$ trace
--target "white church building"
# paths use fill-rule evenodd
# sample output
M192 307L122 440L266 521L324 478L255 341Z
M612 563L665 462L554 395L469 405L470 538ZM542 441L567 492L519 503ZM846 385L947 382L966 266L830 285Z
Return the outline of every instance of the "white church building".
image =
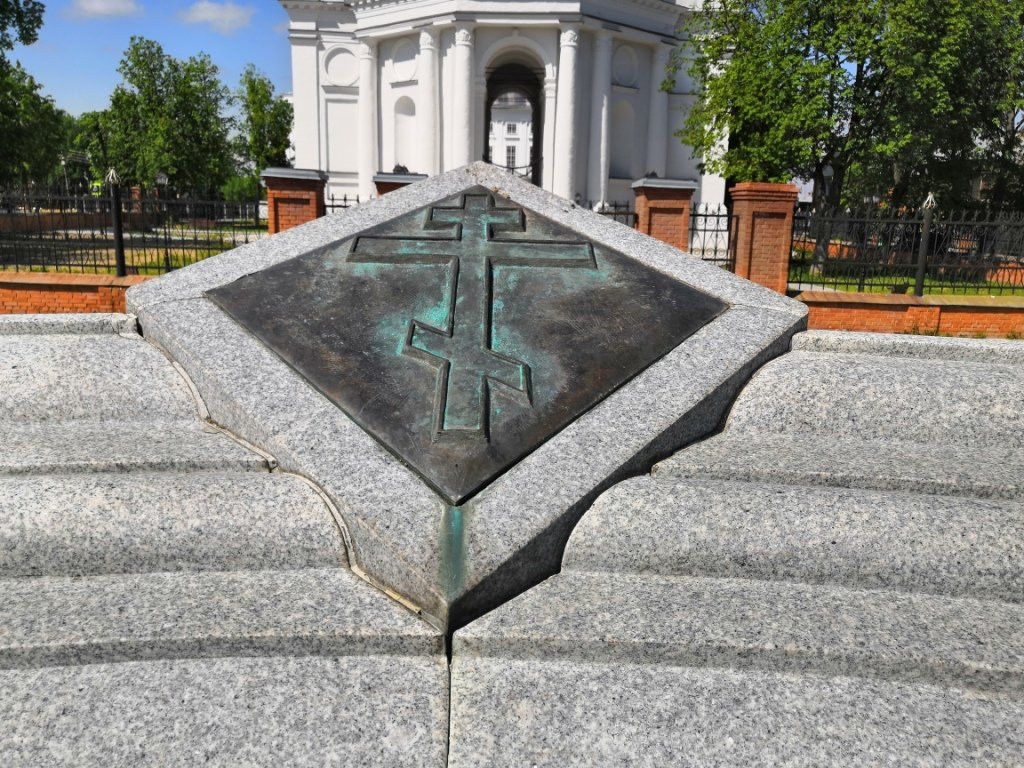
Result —
M652 173L669 183L694 187L694 201L714 204L723 201L725 184L721 177L702 175L692 149L674 137L697 93L686 72L678 73L668 89L663 88L670 53L681 45L679 25L701 0L279 0L289 15L293 83L295 167L322 170L328 174L328 194L373 196L375 175L403 166L411 173L435 174L481 159L509 167L556 194L592 204L632 200L631 183Z

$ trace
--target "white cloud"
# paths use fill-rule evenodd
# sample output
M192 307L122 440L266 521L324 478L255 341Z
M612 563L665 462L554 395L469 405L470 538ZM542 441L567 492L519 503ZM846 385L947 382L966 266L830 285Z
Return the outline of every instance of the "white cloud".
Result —
M69 11L73 16L81 18L113 17L135 15L141 13L142 9L135 0L73 0Z
M237 4L228 0L224 2L215 2L211 0L199 0L180 14L182 20L187 23L200 24L207 24L220 34L229 35L250 24L255 9L249 6Z

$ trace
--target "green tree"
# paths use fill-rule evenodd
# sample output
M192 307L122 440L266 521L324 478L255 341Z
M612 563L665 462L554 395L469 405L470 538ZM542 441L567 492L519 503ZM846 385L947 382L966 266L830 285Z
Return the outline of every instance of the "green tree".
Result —
M39 84L19 65L8 65L0 70L0 137L0 186L20 185L26 189L31 182L45 183L55 176L59 168L62 150L65 145L65 115L55 107L52 99L43 95Z
M267 167L288 167L287 152L289 148L293 117L293 106L281 97L275 97L273 83L250 63L243 72L237 97L241 110L241 119L239 127L239 154L249 175L257 177Z
M0 0L0 69L8 66L5 53L11 49L17 41L27 45L35 42L39 28L42 24L44 9L43 3L38 0Z
M821 196L828 166L835 172L826 202L833 204L868 193L886 193L896 205L914 201L930 190L960 201L969 193L969 180L979 167L979 149L985 130L1000 113L1001 85L1009 79L1008 54L1015 29L1019 37L1021 0L718 0L691 18L689 29L692 51L681 53L676 66L686 65L704 88L704 96L692 111L681 137L703 155L709 169L740 180L784 181L796 176L813 179Z
M226 113L231 94L220 81L218 69L205 53L183 61L168 55L157 42L134 36L117 69L125 81L114 88L108 109L94 121L96 147L125 182L152 188L159 173L165 173L176 190L195 195L212 195L232 172L233 164L229 134L233 123Z

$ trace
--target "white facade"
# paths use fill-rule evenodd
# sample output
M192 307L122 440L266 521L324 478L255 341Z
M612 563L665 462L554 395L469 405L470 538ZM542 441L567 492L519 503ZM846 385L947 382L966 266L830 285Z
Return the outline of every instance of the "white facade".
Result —
M496 95L512 91L530 103L530 125L520 151L535 159L535 182L563 197L595 203L632 200L631 182L646 175L697 182L696 202L719 203L724 197L724 179L700 174L697 157L674 136L696 94L688 75L679 72L669 92L661 88L671 50L682 43L675 31L695 0L279 0L290 16L295 126L295 165L328 172L328 194L373 196L373 175L402 164L412 173L435 174L485 157L504 167L509 136L494 137L495 155L490 154ZM524 148L536 142L536 153Z

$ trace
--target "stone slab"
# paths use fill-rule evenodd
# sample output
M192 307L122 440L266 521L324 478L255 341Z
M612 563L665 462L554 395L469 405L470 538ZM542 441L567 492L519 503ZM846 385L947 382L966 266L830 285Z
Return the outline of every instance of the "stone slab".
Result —
M137 336L137 321L133 315L113 313L91 313L69 314L54 313L56 314L38 314L24 315L20 314L0 315L0 335L30 334L35 335L64 334L120 334Z
M571 659L581 662L612 662L745 669L826 676L871 677L1009 693L1024 694L1024 606L999 601L756 580L664 576L572 571L559 574L455 633L452 658L483 656L542 660Z
M790 336L804 326L806 310L798 304L543 191L493 167L478 164L400 189L380 198L133 288L127 302L138 314L147 339L162 347L190 373L214 420L273 454L282 467L315 479L335 502L353 536L353 561L386 586L407 597L442 624L464 622L557 570L563 544L583 509L604 489L717 426L731 398L755 368L788 348ZM729 309L461 505L449 505L271 352L201 296L208 291L475 186L485 186L602 246L626 253L655 270L719 298Z
M385 654L430 656L443 653L443 636L398 604L385 597L346 568L334 567L313 569L233 572L124 574L75 578L47 577L2 580L4 600L0 607L0 669L183 658L242 656Z
M757 483L858 488L999 499L1024 499L1024 451L1010 448L986 448L951 445L929 445L895 440L882 442L847 439L840 441L826 434L756 434L728 432L686 449L655 465L651 471L656 477L707 478Z
M321 497L299 478L280 473L205 472L184 474L143 472L126 474L94 473L4 478L0 498L0 578L32 576L74 576L165 571L213 571L310 568L348 565L342 534Z
M448 766L455 768L519 765L554 768L626 765L642 768L727 766L890 765L1001 766L1018 764L1024 751L1024 737L1018 724L1024 719L1024 705L1018 697L876 679L802 677L765 672L636 664L455 657L452 670L452 732Z
M698 575L893 589L1024 602L1024 505L1018 502L801 486L767 485L721 481L636 478L619 484L601 496L576 526L564 553L563 571L603 571L674 576Z
M856 332L808 331L794 336L792 350L797 351L820 352L832 352L939 360L958 360L989 363L1024 365L1024 344L1017 340L993 339L970 339L899 334L880 334Z
M110 333L99 335L76 333L55 334L0 335L0 421L15 424L30 422L74 420L110 421L194 421L197 417L195 404L181 377L163 355L139 337L124 337Z
M204 431L197 420L194 424L172 423L157 427L147 422L49 422L21 427L6 426L0 434L0 474L154 471L171 471L180 472L218 470L264 471L270 469L265 458L242 447L219 432Z
M252 657L100 664L0 671L0 763L7 768L70 768L231 766L328 768L334 766L441 768L446 764L448 707L447 666L443 656L356 656L339 657L304 656Z
M793 352L762 367L744 389L731 411L727 426L728 432L807 434L827 434L834 440L898 440L932 445L945 443L971 447L1024 449L1024 367L1008 364L801 351Z

